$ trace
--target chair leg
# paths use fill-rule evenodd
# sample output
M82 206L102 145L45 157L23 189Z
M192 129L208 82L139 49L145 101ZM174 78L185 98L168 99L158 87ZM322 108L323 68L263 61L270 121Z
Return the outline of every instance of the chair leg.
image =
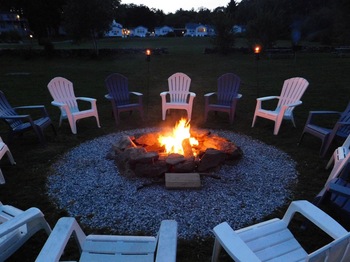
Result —
M305 131L303 131L300 138L298 144L297 142L298 147L301 143L303 139L305 133L303 132Z
M162 120L164 121L166 117L167 111L167 109L162 109Z
M96 114L95 116L98 128L101 128L98 115Z
M252 123L252 126L250 127L254 127L256 121L256 117L257 117L255 113L254 115Z
M218 260L221 249L221 245L217 239L215 239L212 255L211 262L217 262Z
M1 170L0 168L0 184L5 184L5 179Z
M10 150L7 150L6 154L7 154L9 160L12 165L16 165L16 163Z

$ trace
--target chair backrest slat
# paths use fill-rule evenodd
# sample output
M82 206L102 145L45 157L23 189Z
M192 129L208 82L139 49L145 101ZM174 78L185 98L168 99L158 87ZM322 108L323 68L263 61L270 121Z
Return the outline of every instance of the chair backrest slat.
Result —
M339 119L338 122L349 122L350 124L350 102L349 102L346 109L344 110ZM338 129L337 134L342 137L345 137L350 134L350 125L343 125Z
M277 106L280 107L284 105L291 104L300 100L307 88L309 84L309 83L306 79L299 77L293 77L295 78L286 79L284 82L280 96L280 98ZM290 113L294 108L295 107L290 107L292 108L288 108L286 114Z
M173 102L186 103L189 92L191 81L190 77L183 73L176 73L171 76L168 79L169 92L170 96L170 101Z
M105 83L110 96L112 96L117 105L125 105L130 103L128 84L128 78L118 73L114 73L110 75L105 79Z
M236 75L232 73L226 73L218 78L217 85L218 85L217 96L218 104L223 105L230 105L232 102L233 98L237 97L238 92L240 85L240 78Z
M9 103L5 95L1 90L0 93L0 115L3 116L16 116L18 115L11 105ZM5 122L12 128L10 129L14 129L24 123L20 120L14 119L4 119L4 123Z
M79 111L77 102L76 97L74 92L73 83L67 79L66 79L62 77L55 77L49 82L48 87L50 93L54 100L58 102L67 104L71 110L72 111Z

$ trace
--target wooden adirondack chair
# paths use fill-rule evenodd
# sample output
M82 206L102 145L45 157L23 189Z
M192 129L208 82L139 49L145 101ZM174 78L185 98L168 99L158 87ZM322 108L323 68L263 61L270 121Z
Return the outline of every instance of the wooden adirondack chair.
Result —
M20 135L33 129L42 145L46 145L45 137L43 131L46 127L51 126L56 136L56 131L54 126L44 105L40 105L26 106L12 107L9 103L6 97L2 91L0 91L0 117L9 127L7 144L11 144L14 135ZM33 113L39 113L42 115L40 117L36 118L31 117L31 115L27 114L29 111ZM25 112L26 114L21 114Z
M348 261L350 256L350 233L336 221L319 208L307 201L303 200L293 201L290 205L282 219L276 218L234 231L225 221L214 228L215 241L213 251L212 262L218 261L219 253L222 246L225 249L229 256L236 261L250 262L261 261L335 261L339 262L344 261ZM299 213L334 239L332 242L309 254L303 248L295 238L288 228L288 226L295 213Z
M135 110L139 111L141 118L144 119L143 106L142 97L143 99L143 94L138 92L129 91L128 83L128 79L124 76L118 73L115 73L108 76L105 80L105 84L107 88L108 94L104 96L111 101L112 105L113 114L115 119L116 125L118 125L120 121L119 113L126 111L131 112ZM131 103L131 96L137 97L137 101Z
M187 111L187 117L190 121L192 113L193 101L196 95L195 93L189 91L191 82L191 80L186 74L182 73L176 73L168 78L168 83L169 91L165 91L160 94L162 101L162 120L165 120L167 111L171 109L183 109Z
M322 141L320 152L320 156L324 157L335 139L345 139L350 133L350 101L346 108L343 112L333 111L310 111L308 117L298 144L300 145L302 141L305 134L308 133L321 139ZM322 126L316 123L319 117L323 118L333 116L340 116L336 123L332 127Z
M304 93L308 87L309 83L306 79L299 77L295 77L285 80L284 82L280 96L272 96L257 98L256 107L252 124L252 127L254 127L257 116L258 117L266 118L275 122L274 131L274 135L277 135L278 133L283 119L291 120L295 128L295 123L293 113L294 108L302 104L301 98ZM268 101L268 100L278 99L277 107L273 110L267 110L262 108L262 102Z
M19 209L8 205L3 205L0 201L0 261L4 261L12 255L16 251L30 238L39 231L44 230L48 236L51 232L51 229L49 225L46 221L43 214L39 209L35 208L30 208L25 211Z
M84 97L76 97L74 93L73 84L72 82L62 77L55 77L49 82L48 87L50 93L54 100L50 103L54 106L58 106L61 112L59 123L60 127L63 119L68 119L72 133L76 135L77 131L76 122L81 119L91 117L95 117L97 122L97 126L100 128L99 118L96 103L96 99L92 98ZM86 110L79 110L78 101L83 101L91 103L91 108Z
M176 262L177 232L177 225L176 221L170 220L166 220L162 221L157 237L147 236L134 236L92 235L86 236L74 218L63 217L59 220L36 260L36 262L52 262L59 261L67 243L71 236L75 238L81 252L79 261L111 261L146 262L150 261L163 262Z
M227 112L229 115L229 121L232 125L234 119L236 107L238 100L243 96L238 93L240 85L240 78L236 75L232 73L226 73L219 77L217 83L217 92L208 93L204 95L205 101L205 121L207 121L208 112L213 111L218 112L216 111ZM216 103L210 103L210 98L216 95Z
M9 160L12 165L14 165L17 163L14 160L14 159L11 152L8 147L3 141L1 137L0 138L0 161L6 153L6 156L7 154ZM0 171L0 184L4 184L5 183L5 179L3 175L1 168Z

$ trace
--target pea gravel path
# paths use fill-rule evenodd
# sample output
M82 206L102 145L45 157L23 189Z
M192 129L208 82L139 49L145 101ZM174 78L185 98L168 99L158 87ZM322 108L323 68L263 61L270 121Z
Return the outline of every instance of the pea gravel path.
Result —
M235 166L224 165L216 174L222 178L202 177L202 188L198 190L168 190L161 184L144 185L149 182L145 179L129 179L120 175L113 161L106 158L113 142L119 140L120 136L159 131L155 128L142 129L125 131L107 135L84 143L66 153L60 160L53 164L51 173L48 178L47 187L47 194L58 207L67 210L70 216L79 217L80 223L97 229L110 228L113 233L134 234L141 232L152 235L156 234L162 219L175 219L178 223L178 239L200 239L212 236L211 229L217 224L226 220L235 230L256 221L271 213L277 208L290 201L292 197L292 190L297 181L296 163L285 153L272 146L267 145L244 135L237 134L229 131L211 130L213 132L232 141L242 149L244 156Z

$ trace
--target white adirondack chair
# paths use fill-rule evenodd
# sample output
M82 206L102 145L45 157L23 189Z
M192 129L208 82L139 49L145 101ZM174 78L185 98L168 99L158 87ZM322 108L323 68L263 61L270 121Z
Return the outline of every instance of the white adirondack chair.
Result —
M14 160L14 159L11 152L8 147L3 141L1 137L0 138L0 161L6 153L6 156L7 154L9 160L12 165L14 165L17 163ZM4 184L5 183L5 179L3 175L1 168L0 171L0 184Z
M257 99L256 107L252 124L252 127L254 127L257 116L258 117L266 118L275 122L274 131L274 135L277 135L278 133L283 119L291 120L294 126L296 126L294 120L293 111L295 107L302 104L301 98L310 83L306 79L299 77L295 77L285 80L284 82L280 96L270 96L258 98ZM273 99L278 99L277 107L273 110L267 110L262 108L262 102L267 101Z
M166 116L167 110L172 109L183 109L187 111L187 117L190 121L192 113L193 101L196 96L195 93L189 91L191 82L191 80L186 74L182 73L176 73L168 78L168 83L169 91L165 91L160 93L162 100L162 120L165 120Z
M68 119L72 133L76 135L77 131L76 122L81 119L91 117L96 117L97 125L100 129L100 125L99 118L96 103L96 99L92 98L84 97L76 97L74 93L73 84L72 82L62 77L55 77L49 82L48 87L50 93L54 100L51 104L60 108L61 113L60 118L59 125L60 127L63 119ZM78 103L79 100L88 102L91 104L91 108L86 110L79 110Z
M59 261L67 243L72 235L76 238L81 253L79 261L92 261L97 262L116 261L121 262L125 261L132 262L145 262L149 261L164 262L176 262L177 232L177 222L172 220L162 220L159 232L156 237L144 236L91 235L86 236L74 218L64 217L59 220L53 230L36 260L36 262L50 262Z
M342 173L342 172L350 162L350 134L345 141L342 146L338 147L334 152L329 161L326 167L327 170L334 162L334 164L332 170L323 188L322 189L315 198L313 202L317 205L319 205L323 200L331 182L333 180L340 177Z
M344 142L342 146L338 147L334 152L329 161L327 164L326 169L328 169L334 162L334 166L332 171L332 173L334 169L339 169L339 168L342 164L342 163L346 158L348 154L349 156L350 150L350 135L349 135Z
M43 214L39 209L35 208L30 208L25 211L23 211L12 206L6 205L2 205L0 201L0 261L4 261L12 255L16 251L31 237L40 230L44 230L48 235L51 233L51 229L49 225L46 221Z
M225 221L214 228L215 241L213 251L212 262L218 261L219 253L222 246L226 251L236 262L243 261L255 262L256 261L282 261L286 262L293 261L335 261L339 262L344 261L349 261L350 253L350 233L345 229L336 221L320 209L309 202L304 200L292 202L282 219L276 218L235 231ZM305 251L292 234L288 226L295 213L300 213L309 220L334 239L333 241L313 252L309 254Z

